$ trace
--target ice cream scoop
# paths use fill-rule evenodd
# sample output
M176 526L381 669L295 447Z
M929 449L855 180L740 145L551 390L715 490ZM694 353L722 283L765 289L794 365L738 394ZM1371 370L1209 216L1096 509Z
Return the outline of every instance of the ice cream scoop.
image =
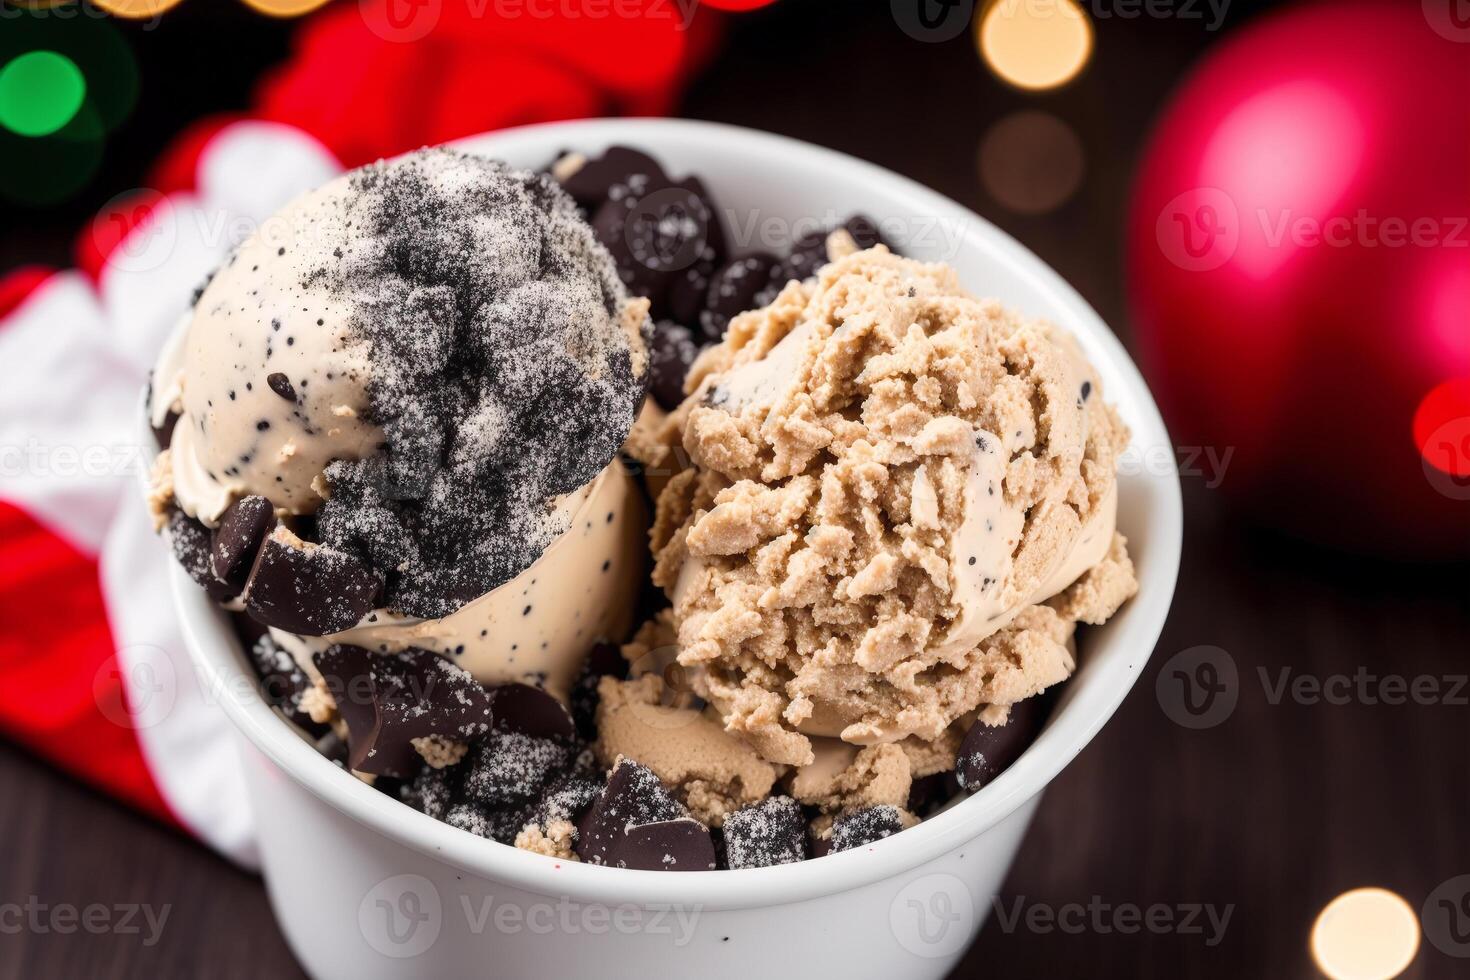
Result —
M637 544L646 516L632 479L613 462L645 394L647 303L627 296L610 256L550 178L441 148L354 170L292 202L258 229L213 276L155 370L151 412L156 428L173 433L155 471L155 508L194 536L213 534L216 560L248 614L263 622L312 674L312 654L340 642L380 653L424 648L452 657L484 683L534 682L565 696L584 653L598 637L624 631L644 565ZM241 500L251 501L247 535L237 529ZM266 502L281 523L265 534Z
M1101 622L1134 591L1132 569L1115 527L1115 457L1127 442L1127 431L1104 400L1095 374L1066 334L966 293L951 268L901 258L880 247L840 257L807 283L792 283L766 308L736 316L723 343L705 354L691 371L692 394L672 417L691 466L671 479L660 497L654 535L655 579L672 597L681 664L693 670L696 689L719 709L728 730L750 741L770 761L798 766L812 763L810 736L829 736L860 745L939 737L958 719L982 705L1007 705L1065 679L1075 667L1071 639L1075 621Z

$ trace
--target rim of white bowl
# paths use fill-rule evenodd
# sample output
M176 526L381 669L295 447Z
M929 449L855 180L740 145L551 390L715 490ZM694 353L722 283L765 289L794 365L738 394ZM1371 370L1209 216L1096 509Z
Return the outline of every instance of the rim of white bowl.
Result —
M1172 454L1149 473L1162 491L1148 518L1152 531L1147 555L1139 564L1140 591L1125 610L1127 621L1115 623L1110 643L1133 647L1138 654L1080 666L1096 676L1065 695L1038 738L1012 766L979 792L899 834L865 848L774 868L672 873L609 868L552 859L473 836L423 814L367 786L323 757L263 700L223 614L176 565L170 578L191 658L207 689L231 694L219 699L230 719L256 748L319 800L383 836L462 871L536 892L587 902L728 909L785 904L852 889L908 872L977 837L1038 794L1091 740L1128 694L1158 639L1173 596L1182 544L1182 502ZM1053 297L1067 315L1054 318L1089 342L1089 352L1109 391L1128 390L1134 405L1127 419L1138 445L1171 446L1162 418L1137 368L1099 316L1064 279L1013 238L959 204L907 178L846 154L786 137L724 124L685 120L621 118L539 124L472 137L455 144L471 151L510 158L564 144L592 152L619 141L638 145L657 155L684 145L736 141L772 160L795 155L884 185L887 196L905 199L914 213L953 215L964 220L964 238L985 240L1011 257L1016 272Z

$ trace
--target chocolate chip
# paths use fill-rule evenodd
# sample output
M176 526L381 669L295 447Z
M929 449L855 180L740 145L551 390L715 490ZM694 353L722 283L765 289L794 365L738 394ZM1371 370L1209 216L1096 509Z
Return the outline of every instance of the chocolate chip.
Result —
M526 684L512 683L493 688L490 692L493 722L495 729L541 738L561 739L570 742L575 736L575 724L569 711L558 699L541 689Z
M656 209L653 203L644 207L645 199L664 190L664 184L651 182L645 175L636 175L624 183L616 185L612 196L601 205L593 215L591 223L595 236L613 258L619 277L633 295L648 298L654 317L661 316L673 270L658 262L645 261L653 246L639 229L646 224L639 216Z
M288 377L284 373L276 372L267 376L267 383L272 391L285 400L292 402L296 402L296 393Z
M226 509L211 536L212 571L216 577L229 583L237 589L243 589L258 550L267 533L273 528L276 522L274 507L267 498L256 494L237 500Z
M194 581L202 587L210 597L220 602L226 602L236 597L240 590L215 576L213 570L211 542L211 532L200 522L174 507L168 514L166 525L168 539L175 558Z
M459 782L463 775L462 763L440 769L424 765L411 782L404 785L401 797L403 802L437 820L444 820L459 790Z
M819 268L827 263L826 241L829 232L826 228L802 234L794 241L790 252L780 265L780 275L787 279L803 280L814 276Z
M676 821L686 816L684 809L667 791L653 772L639 763L624 758L614 769L601 795L580 821L575 850L579 857L590 863L626 867L624 849L630 831L639 827ZM676 827L667 837L681 837ZM713 861L713 844L710 844L710 857Z
M495 730L473 744L464 763L467 767L464 783L464 793L467 798L487 807L500 808L525 804L533 799L556 777L569 761L569 748L559 740L539 738L510 731Z
M730 319L739 313L757 307L756 298L767 291L779 261L769 253L754 253L726 263L712 277L706 297L705 308L700 315L700 328L707 338L717 340L722 337Z
M261 545L247 583L246 612L261 623L301 635L320 636L345 630L357 624L375 605L382 586L381 579L359 560L333 547L302 543L280 525Z
M846 811L834 819L830 835L830 852L834 853L870 844L899 832L903 827L901 815L896 807L886 804Z
M638 870L663 871L703 871L716 869L715 852L709 829L690 816L677 819L630 827L614 851L614 866Z
M888 245L890 249L895 251L889 243L884 240L875 221L869 217L859 213L851 216L841 225L851 236L860 250L865 250L880 244Z
M951 771L931 774L912 780L906 807L910 812L924 817L955 796L959 790L959 785L954 773Z
M722 828L727 865L731 869L763 867L799 862L805 858L806 822L800 806L791 797L773 796L727 815Z
M314 733L325 734L325 727L314 722L301 708L301 698L314 686L291 654L284 649L266 632L254 638L247 648L260 685L262 696L268 703L279 709L293 722ZM248 622L248 617L239 618Z
M430 651L414 648L399 653L375 654L357 646L336 644L313 658L348 730L349 768L359 771L405 777L417 771L419 757L411 740L434 735L462 742L477 738L490 730L490 697L469 673Z
M1080 387L1080 396L1083 401L1085 401L1089 398L1092 391L1092 383L1088 380L1084 380Z
M667 183L667 179L658 163L642 152L626 146L615 145L610 147L600 156L588 158L584 164L564 181L561 186L583 209L591 213L607 198L614 185L626 184L631 176L642 175L659 184Z
M1032 698L1012 704L1006 725L991 726L977 720L966 735L957 754L956 773L960 786L970 792L975 792L987 784L1012 764L1034 739L1039 730L1040 710Z
M673 410L683 401L685 379L691 366L700 353L700 348L689 329L664 319L656 322L650 355L650 391L657 403L666 410Z

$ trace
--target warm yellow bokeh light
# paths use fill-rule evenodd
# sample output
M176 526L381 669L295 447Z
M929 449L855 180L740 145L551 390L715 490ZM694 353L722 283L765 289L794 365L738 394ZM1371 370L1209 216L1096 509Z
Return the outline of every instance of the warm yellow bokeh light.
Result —
M264 14L271 16L285 18L300 16L324 6L328 0L242 0L246 5Z
M1417 953L1420 936L1419 922L1413 908L1399 895L1381 888L1360 888L1339 895L1322 910L1313 926L1310 943L1313 958L1321 972L1333 980L1390 980L1408 968Z
M92 0L92 5L117 17L128 19L150 19L159 15L178 5L183 0Z
M1001 79L1019 88L1030 90L1051 89L1066 83L1076 76L1088 62L1093 48L1093 32L1089 18L1075 0L993 0L978 20L977 39L982 58Z

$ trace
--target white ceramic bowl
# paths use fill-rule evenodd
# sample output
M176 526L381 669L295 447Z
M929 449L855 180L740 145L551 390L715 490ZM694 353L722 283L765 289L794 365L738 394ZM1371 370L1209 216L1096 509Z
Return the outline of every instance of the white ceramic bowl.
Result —
M1080 639L1080 662L1044 732L1019 760L984 790L909 830L865 848L795 865L756 870L680 873L633 871L560 862L473 837L375 792L322 757L256 695L252 676L225 616L176 568L174 595L195 667L237 730L258 823L266 883L282 929L306 970L322 978L684 976L747 978L751 976L943 977L984 921L1046 785L1086 745L1128 693L1159 636L1174 590L1181 545L1181 502L1169 439L1143 380L1116 338L1072 288L1020 244L963 207L901 176L835 152L781 137L721 125L675 120L600 120L535 126L468 139L463 147L525 167L542 167L563 147L594 153L615 142L649 150L672 174L699 173L729 212L757 214L760 222L734 229L737 246L781 248L790 230L858 211L871 215L908 255L952 262L970 290L1063 325L1077 336L1135 439L1121 478L1119 525L1129 538L1141 593L1104 627L1087 629Z

